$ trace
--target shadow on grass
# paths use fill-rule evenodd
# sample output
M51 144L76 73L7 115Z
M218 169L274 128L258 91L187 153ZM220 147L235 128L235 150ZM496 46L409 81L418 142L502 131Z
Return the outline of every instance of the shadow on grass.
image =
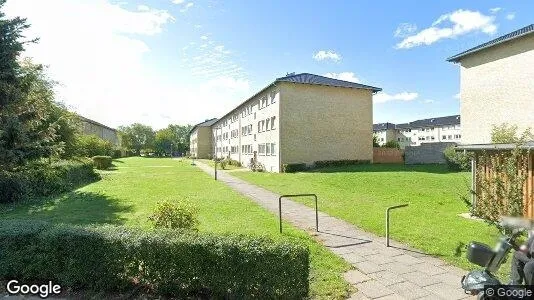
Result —
M448 169L446 165L438 164L416 165L392 164L361 164L359 165L352 165L320 168L314 169L307 171L307 173L345 173L368 172L414 172L433 173L437 174L460 173L457 171L452 171Z
M132 211L132 206L123 204L118 199L102 194L98 193L74 191L57 196L37 199L30 202L6 205L0 206L0 211L6 218L29 219L36 219L46 221L53 223L62 223L79 225L98 224L113 224L117 225L124 224L125 219L120 214Z

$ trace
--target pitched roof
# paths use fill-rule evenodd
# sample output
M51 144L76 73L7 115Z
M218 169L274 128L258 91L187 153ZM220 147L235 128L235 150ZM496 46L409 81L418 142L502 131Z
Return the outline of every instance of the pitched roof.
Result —
M389 123L383 123L373 124L373 131L378 131L390 129L395 129L396 125L388 122Z
M216 118L211 118L213 119L208 119L203 122L199 123L195 125L191 128L190 132L192 132L198 127L208 127L214 124L218 119Z
M462 58L468 55L490 47L512 40L528 34L534 33L534 24L532 24L515 31L499 37L490 41L477 46L460 53L451 57L447 58L447 61L452 62L458 62Z
M453 115L451 116L439 117L435 118L423 119L414 121L407 123L401 124L397 124L396 127L398 129L408 129L422 127L442 126L447 125L456 125L460 124L460 115Z
M306 73L301 73L299 74L293 74L283 77L276 79L275 82L289 82L306 84L330 86L351 88L372 90L373 92L377 92L382 90L381 88L370 86L352 82L336 79L318 75Z
M107 129L113 131L118 131L115 129L98 122L87 118L80 115L78 115L79 119L83 122L90 123Z

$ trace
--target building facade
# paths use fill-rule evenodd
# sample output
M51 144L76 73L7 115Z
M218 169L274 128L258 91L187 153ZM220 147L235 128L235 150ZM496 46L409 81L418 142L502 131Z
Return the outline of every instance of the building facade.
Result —
M481 144L490 143L492 126L506 123L517 126L522 131L529 127L534 129L534 24L528 26L468 50L447 59L448 61L460 64L460 84L462 128L462 144Z
M190 132L190 156L197 158L213 158L213 138L211 126L218 120L214 118L200 123L193 126Z
M397 141L402 149L408 146L418 146L425 143L432 143L449 142L460 143L461 137L460 115L455 115L451 116L439 117L418 120L403 124L381 123L373 125L375 135L378 141L381 146L390 141Z
M81 122L82 132L87 135L94 135L102 139L110 142L114 145L117 146L120 144L118 136L117 130L87 118L79 116Z
M372 161L372 95L381 90L375 87L304 73L279 78L256 94L219 119L211 126L214 138L214 151L219 158L227 157L247 166L253 161L261 163L267 172L281 172L283 164L302 163L310 165L317 161L334 160L359 160Z

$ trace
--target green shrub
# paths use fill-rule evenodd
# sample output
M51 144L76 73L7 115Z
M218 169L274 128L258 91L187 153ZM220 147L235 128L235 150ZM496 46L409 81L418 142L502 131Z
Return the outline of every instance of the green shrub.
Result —
M316 161L314 162L314 166L315 168L334 167L345 166L349 165L364 164L368 164L371 162L368 160L327 160L323 161Z
M305 299L308 293L309 251L305 246L284 241L274 241L263 237L219 236L172 230L157 230L149 232L137 229L115 226L91 227L84 228L76 226L56 225L34 221L0 221L0 279L15 278L30 282L44 282L50 280L75 291L81 289L118 292L139 288L149 290L156 294L167 295L178 298L195 298L200 295L212 299L232 299L255 298L278 299Z
M283 164L282 167L282 171L285 173L292 173L304 171L308 169L307 165L304 163L294 163L290 164Z
M385 148L393 148L400 149L400 145L399 145L398 141L392 140L387 142L382 146Z
M236 160L228 159L227 160L227 164L230 165L238 167L241 167L242 166L240 162Z
M198 211L191 203L184 201L173 202L165 201L164 202L158 203L153 213L149 218L157 228L166 228L175 229L179 228L184 229L197 230L198 224Z
M76 154L79 156L85 157L104 156L108 156L113 154L113 146L111 142L102 139L94 135L79 135L75 144L76 150Z
M100 177L93 171L92 161L85 159L79 159L77 160L63 160L51 163L40 161L31 163L25 167L12 172L0 172L0 202L6 203L20 201L33 196L45 196L62 193L71 190L80 185L94 181Z
M225 169L227 164L227 160L223 159L225 160L220 160L219 162L221 169L225 170L223 169Z
M471 169L471 162L472 154L468 153L465 153L461 151L456 151L454 146L449 146L443 151L447 165L450 170L459 171L467 171Z
M122 150L118 149L114 149L112 154L112 158L116 159L119 158L123 157L122 152Z
M105 170L111 167L112 165L112 157L108 156L94 156L93 158L92 156L93 163L95 167L96 168L100 170Z

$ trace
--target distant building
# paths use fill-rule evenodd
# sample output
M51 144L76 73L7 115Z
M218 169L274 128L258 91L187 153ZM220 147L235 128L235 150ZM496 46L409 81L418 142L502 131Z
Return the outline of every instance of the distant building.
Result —
M491 126L506 123L518 126L521 131L529 127L534 128L534 23L518 30L502 36L458 54L447 59L448 61L460 64L461 98L462 137L461 144L476 144L491 143Z
M311 165L316 161L335 160L351 160L372 161L373 155L371 136L372 136L372 95L382 89L366 85L334 79L312 74L303 73L301 74L289 74L284 77L278 78L232 110L226 113L211 126L214 138L214 151L218 157L228 157L248 166L252 160L261 163L268 172L281 172L283 164L300 163Z
M217 118L213 118L200 123L195 125L191 128L190 135L190 156L197 158L213 158L213 138L211 126L217 121Z
M94 135L102 139L110 142L116 146L120 145L117 130L90 119L86 118L82 116L79 116L82 124L82 133L89 135Z
M381 123L373 125L374 133L377 136L379 144L381 145L394 140L398 142L401 148L408 146L418 146L424 143L449 142L459 143L461 139L460 115L454 115L452 116L440 117L418 120L403 124Z

